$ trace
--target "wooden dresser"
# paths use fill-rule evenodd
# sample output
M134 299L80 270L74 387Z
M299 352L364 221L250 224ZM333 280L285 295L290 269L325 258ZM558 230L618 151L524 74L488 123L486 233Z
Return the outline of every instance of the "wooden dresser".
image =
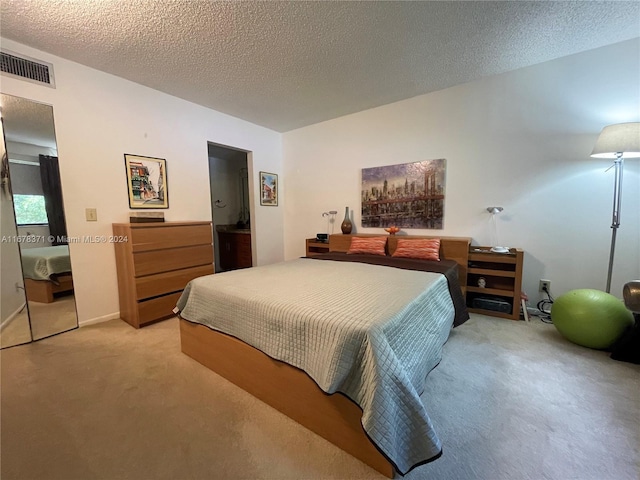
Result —
M194 278L214 273L213 260L212 229L211 222L165 222L161 223L113 223L114 244L116 257L120 311L121 318L136 328L173 315L172 311L182 291L188 282Z

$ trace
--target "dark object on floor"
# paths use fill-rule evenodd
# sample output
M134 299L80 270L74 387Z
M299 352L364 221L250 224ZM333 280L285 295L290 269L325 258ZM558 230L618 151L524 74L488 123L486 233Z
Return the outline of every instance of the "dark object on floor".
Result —
M640 364L640 281L627 282L623 289L623 296L626 307L633 312L635 321L634 326L630 328L612 348L611 359L628 362L636 364Z
M511 313L511 304L505 301L498 299L483 297L477 297L472 300L472 308L484 309L487 310L496 311L504 313Z
M636 364L640 364L640 326L636 317L636 324L613 346L611 356L612 359Z

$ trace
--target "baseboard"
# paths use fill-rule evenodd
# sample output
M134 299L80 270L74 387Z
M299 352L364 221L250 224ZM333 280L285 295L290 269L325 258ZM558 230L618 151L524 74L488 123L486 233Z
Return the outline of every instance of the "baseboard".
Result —
M120 318L120 312L116 312L114 313L86 320L79 321L78 327L83 327L104 322L111 320L118 319Z
M23 303L21 307L20 307L6 318L0 325L0 332L6 328L11 322L11 321L19 315L21 311L25 308L26 304Z

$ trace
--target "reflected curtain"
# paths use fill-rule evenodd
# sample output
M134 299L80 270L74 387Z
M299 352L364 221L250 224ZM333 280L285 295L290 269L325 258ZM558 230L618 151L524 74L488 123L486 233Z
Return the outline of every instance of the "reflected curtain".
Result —
M58 241L67 236L65 218L62 197L62 193L59 170L58 158L54 156L39 155L41 179L43 191L45 199L45 207L48 219L50 233L55 239L51 245L63 245L68 243L65 241Z

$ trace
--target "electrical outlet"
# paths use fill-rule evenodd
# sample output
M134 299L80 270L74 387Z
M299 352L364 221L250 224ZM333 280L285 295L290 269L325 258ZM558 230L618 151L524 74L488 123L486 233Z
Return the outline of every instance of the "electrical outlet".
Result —
M550 280L542 279L539 282L539 291L542 292L546 290L546 291L550 291L550 286L551 282Z
M97 221L97 209L95 208L86 208L85 212L86 214L86 221Z

